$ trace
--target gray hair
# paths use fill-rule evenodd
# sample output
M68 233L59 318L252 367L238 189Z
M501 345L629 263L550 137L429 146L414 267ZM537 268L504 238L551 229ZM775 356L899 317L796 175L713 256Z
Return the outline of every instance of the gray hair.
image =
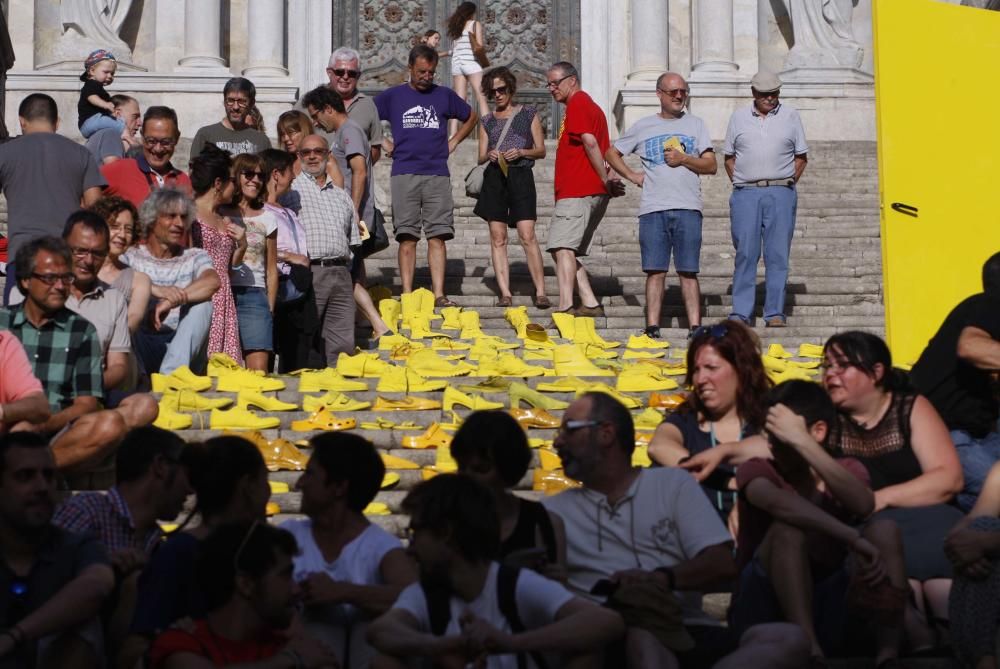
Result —
M579 83L580 77L578 71L574 65L566 61L560 61L553 64L549 69L550 70L558 69L566 78L571 76L576 78Z
M328 67L333 67L336 61L340 60L344 60L357 62L360 68L360 55L358 51L349 47L343 46L336 49L331 55L328 63Z
M169 209L173 209L179 202L183 207L186 226L190 226L196 216L196 211L194 203L186 193L176 188L153 189L139 207L139 227L141 239L147 239L158 217Z

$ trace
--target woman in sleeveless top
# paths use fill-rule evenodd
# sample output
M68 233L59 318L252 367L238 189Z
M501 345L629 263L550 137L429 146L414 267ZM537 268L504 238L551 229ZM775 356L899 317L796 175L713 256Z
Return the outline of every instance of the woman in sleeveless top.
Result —
M543 259L535 233L537 199L532 167L535 161L545 157L546 152L541 124L535 109L512 104L517 80L506 66L489 70L482 82L483 93L495 102L495 111L482 117L479 132L479 164L487 163L483 185L474 212L488 222L491 239L492 263L500 294L497 306L512 307L507 250L508 227L517 229L534 287L533 303L540 308L549 308L551 304L545 292ZM502 144L498 146L504 127L510 123Z
M129 201L118 196L104 196L90 208L105 220L109 227L109 250L97 278L124 293L128 306L127 320L130 332L135 333L144 319L151 294L151 281L145 273L135 271L120 261L120 256L136 243L138 237L136 233L138 214L134 205Z
M953 570L942 549L945 536L963 515L951 502L962 487L962 473L956 450L944 422L927 399L911 391L904 376L893 368L889 349L881 338L865 332L845 332L831 337L824 346L823 383L840 415L831 432L828 442L837 454L857 458L868 469L875 496L875 518L887 518L896 522L902 534L908 576L919 608L923 611L926 603L929 619L948 620L947 604ZM927 645L933 641L922 621L910 615L907 620L907 631L914 646Z
M547 512L541 503L527 500L513 494L510 490L524 477L532 458L525 432L510 415L502 411L476 411L464 421L452 440L451 452L461 474L467 475L485 485L494 495L500 517L501 535L501 561L534 569L547 577L565 582L567 576L565 532L561 518Z
M478 114L483 115L488 108L487 101L481 90L482 68L474 58L470 37L473 33L479 44L485 46L485 33L482 24L475 19L477 5L472 2L462 2L446 22L447 34L453 41L451 60L453 88L459 97L465 100L469 85L477 98ZM458 120L451 120L449 124L449 136L455 133L458 126Z
M648 449L650 458L659 465L684 467L694 475L725 522L735 507L735 469L738 464L755 457L770 458L766 440L758 435L765 421L767 395L771 385L761 360L759 343L753 331L739 321L729 320L713 326L705 326L695 330L688 348L686 385L692 389L685 402L656 429Z

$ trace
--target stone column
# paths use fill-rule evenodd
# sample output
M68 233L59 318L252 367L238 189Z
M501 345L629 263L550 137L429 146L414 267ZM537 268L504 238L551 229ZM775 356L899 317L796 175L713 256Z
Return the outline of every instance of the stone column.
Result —
M220 68L226 65L222 55L221 0L185 0L185 38L184 55L179 62L179 66L191 68Z
M668 44L669 40L668 19L668 0L631 0L630 70L628 77L629 81L655 81L668 67Z
M739 66L734 62L733 0L696 0L693 9L695 13L692 23L695 27L694 37L695 43L694 61L691 72L736 72Z
M287 76L288 72L283 63L285 28L285 0L248 0L248 45L249 55L247 68L242 71L245 77L259 76Z

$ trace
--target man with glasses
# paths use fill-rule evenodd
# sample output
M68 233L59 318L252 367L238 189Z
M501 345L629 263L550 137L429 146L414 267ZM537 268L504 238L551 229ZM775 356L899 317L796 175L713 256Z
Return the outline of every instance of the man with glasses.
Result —
M340 95L347 113L351 120L358 124L364 132L370 146L371 165L380 159L383 136L380 118L372 98L359 91L357 87L361 72L359 52L349 47L340 47L331 54L326 72L329 78L329 88ZM335 141L327 135L328 142L333 146Z
M687 83L679 74L667 72L659 76L656 86L661 111L638 122L624 133L605 154L606 161L621 175L642 189L639 211L639 240L643 270L646 274L646 336L660 338L660 320L666 275L672 253L680 285L689 327L692 331L700 325L700 292L698 278L702 233L702 202L699 175L716 174L717 164L707 127L702 120L686 111L689 91ZM642 172L634 171L625 164L622 155L636 153L642 160Z
M246 123L247 113L255 104L256 89L252 82L242 77L235 77L228 80L223 89L225 116L221 122L200 128L196 133L191 145L190 154L192 158L200 154L206 143L211 143L234 156L245 153L255 154L271 147L270 140L261 130L253 128Z
M808 150L800 117L796 110L779 102L781 80L771 72L760 71L750 80L754 103L749 107L738 110L731 116L724 144L725 169L734 186L730 199L731 233L736 252L732 285L733 305L730 317L749 323L755 308L757 266L763 248L766 277L763 315L766 327L786 327L784 308L790 249L794 231L797 202L796 185L806 166Z
M187 174L173 166L171 162L180 134L176 111L166 106L152 106L146 111L142 124L142 153L136 158L127 158L104 165L100 170L109 183L105 195L118 195L128 200L138 208L153 189L167 187L177 188L189 194L192 190L190 180Z
M555 260L559 291L558 312L571 312L579 316L604 316L604 311L591 287L588 274L577 258L587 255L595 232L606 210L610 197L624 195L624 185L609 174L604 156L610 146L607 122L604 113L580 86L579 74L574 66L567 62L558 62L547 71L547 87L554 100L567 106L560 130L556 158L554 184L556 201L549 230L547 249ZM574 311L574 287L579 293L581 305Z

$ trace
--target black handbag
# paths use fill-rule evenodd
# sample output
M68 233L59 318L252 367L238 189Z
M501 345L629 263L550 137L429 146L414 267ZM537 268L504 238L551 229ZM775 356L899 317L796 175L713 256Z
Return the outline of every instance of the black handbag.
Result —
M369 238L363 241L357 253L362 257L366 258L387 248L390 244L388 235L385 228L385 221L382 212L374 206L372 220L368 223Z

